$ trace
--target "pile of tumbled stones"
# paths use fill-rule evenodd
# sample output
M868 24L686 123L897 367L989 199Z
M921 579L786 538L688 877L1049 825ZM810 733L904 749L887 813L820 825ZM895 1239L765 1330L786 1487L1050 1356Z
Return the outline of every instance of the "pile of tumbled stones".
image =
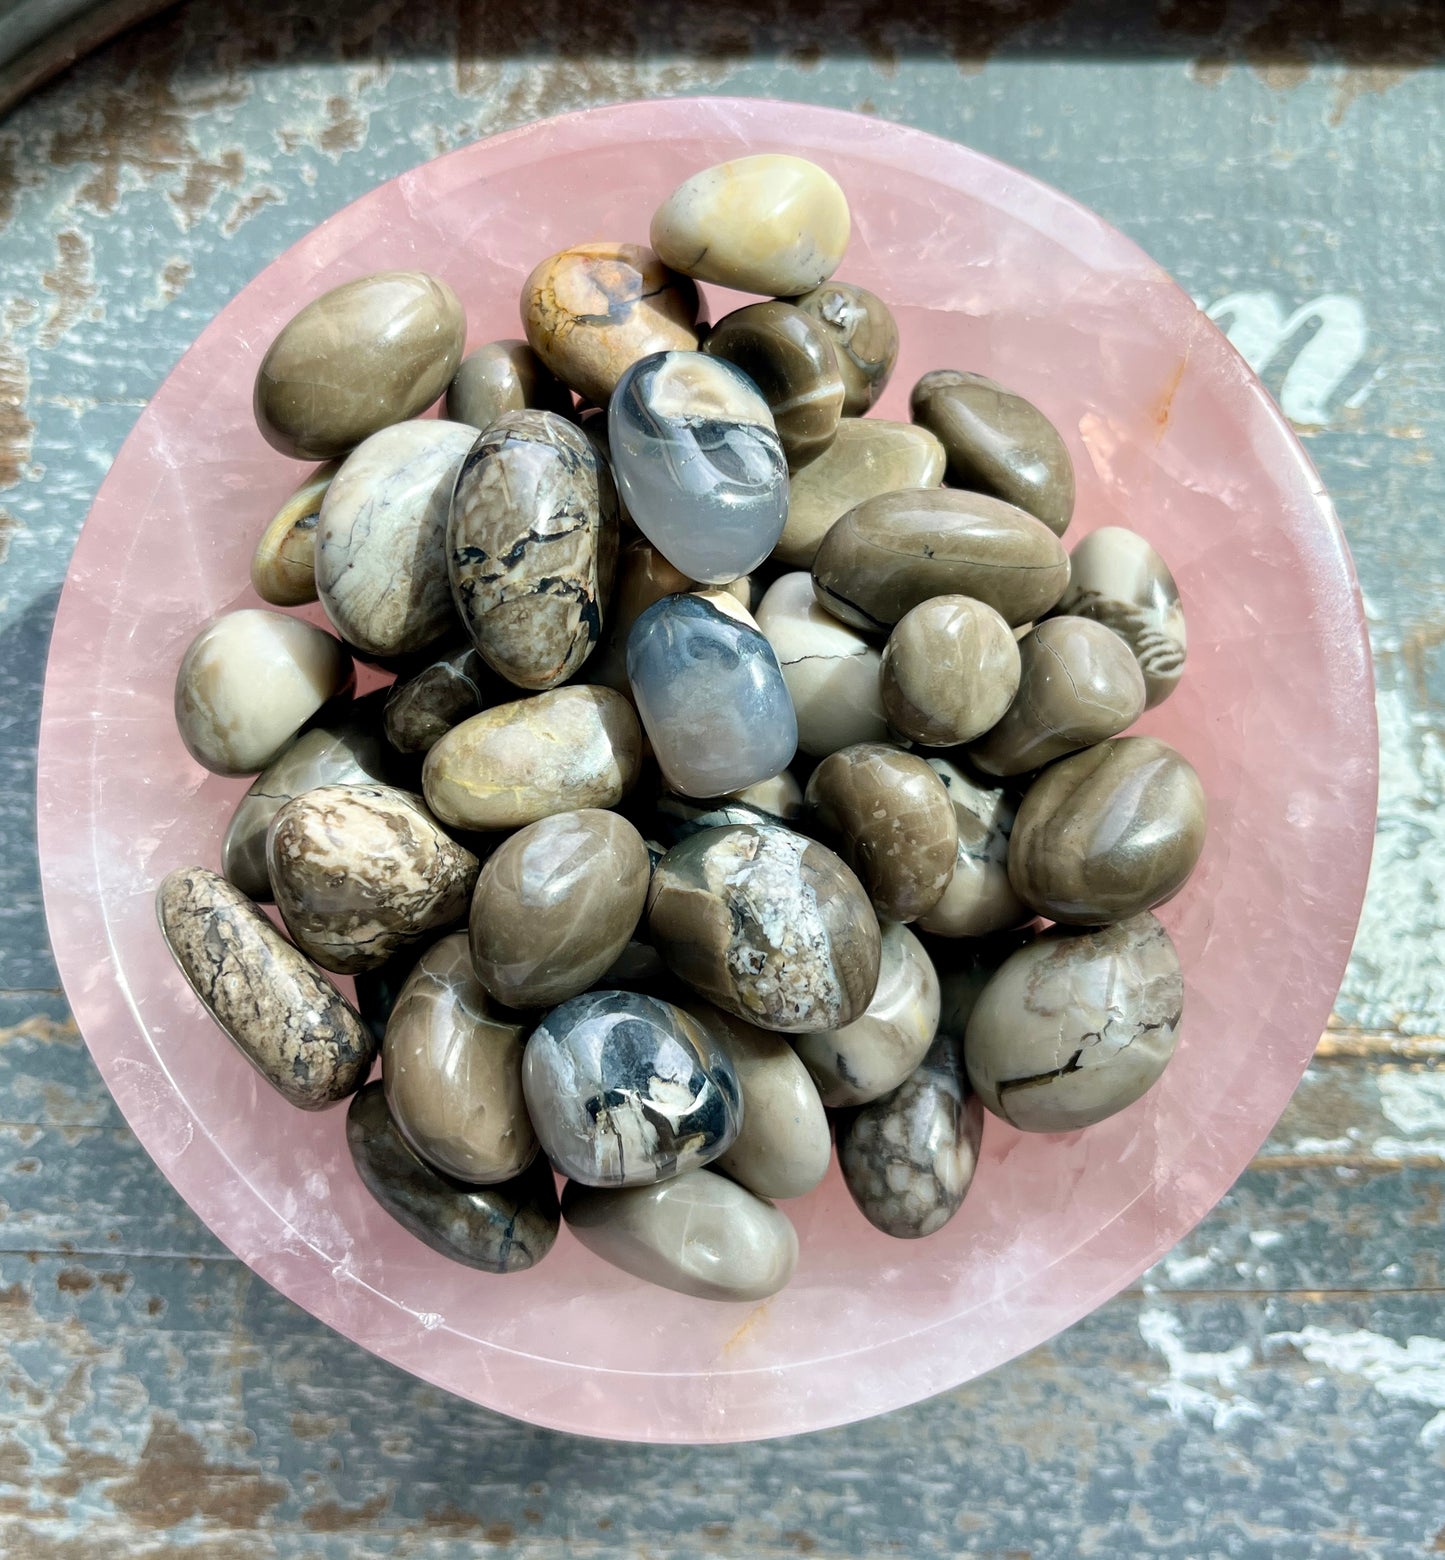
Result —
M251 567L255 591L275 607L319 601L334 631L264 608L227 612L198 634L178 670L175 714L190 754L214 774L256 777L226 832L222 869L181 868L159 885L159 920L179 966L222 1028L287 1102L311 1110L350 1097L346 1138L363 1184L405 1229L450 1258L498 1274L532 1267L566 1224L595 1255L635 1275L700 1298L758 1300L785 1285L799 1256L795 1229L776 1204L820 1183L836 1143L843 1179L865 1218L899 1238L930 1235L957 1213L975 1172L984 1108L1025 1132L1071 1133L1131 1104L1158 1079L1176 1044L1183 985L1174 944L1151 910L1182 887L1203 848L1205 797L1192 765L1161 740L1119 734L1175 687L1185 659L1184 620L1169 569L1140 535L1105 526L1065 553L1075 482L1065 443L1034 405L975 372L932 371L913 388L909 424L868 417L897 359L898 327L880 297L833 277L850 234L843 190L810 161L764 154L705 169L657 209L649 243L584 243L543 260L521 291L524 340L491 341L464 357L465 312L445 282L416 270L363 276L312 300L281 331L258 370L254 411L265 439L293 459L321 462L263 533ZM764 296L707 326L698 281ZM354 657L396 675L392 686L355 698ZM324 971L356 978L354 1005ZM256 905L273 899L289 938Z

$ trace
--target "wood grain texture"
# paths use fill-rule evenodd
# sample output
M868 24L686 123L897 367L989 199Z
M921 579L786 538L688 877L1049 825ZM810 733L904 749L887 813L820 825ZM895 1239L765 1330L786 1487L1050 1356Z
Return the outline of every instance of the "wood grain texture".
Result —
M361 11L338 0L198 0L118 39L0 122L0 1556L61 1560L116 1554L234 1560L263 1556L967 1555L1055 1560L1092 1555L1390 1560L1445 1551L1445 930L1445 549L1439 545L1445 394L1436 293L1445 214L1445 24L1436 5L1220 4L1181 0L1103 8L1057 0L930 0L903 16L882 0L810 8L798 0L688 0L673 10L384 1ZM236 1264L166 1185L122 1123L67 1016L45 940L33 846L33 751L46 641L69 553L95 488L144 401L212 313L284 246L375 182L465 140L546 113L629 96L714 90L804 98L908 120L1020 165L1086 201L1143 243L1229 331L1297 424L1340 509L1360 569L1377 657L1383 752L1380 831L1366 914L1331 1026L1294 1102L1252 1167L1216 1211L1131 1291L1050 1345L983 1381L869 1424L765 1446L670 1450L595 1444L519 1427L406 1378L315 1323Z

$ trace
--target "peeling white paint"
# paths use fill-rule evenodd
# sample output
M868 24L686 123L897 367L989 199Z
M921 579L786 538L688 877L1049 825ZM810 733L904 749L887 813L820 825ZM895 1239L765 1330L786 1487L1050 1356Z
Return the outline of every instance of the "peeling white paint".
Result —
M1208 1275L1214 1264L1215 1254L1211 1252L1188 1257L1170 1256L1163 1259L1162 1265L1171 1284L1187 1287Z
M1285 1238L1281 1232L1267 1229L1262 1229L1249 1232L1249 1240L1256 1249L1263 1251L1271 1250L1282 1243Z
M1253 1354L1245 1343L1220 1353L1190 1351L1184 1343L1181 1326L1175 1315L1161 1309L1145 1309L1139 1317L1139 1332L1145 1344L1163 1356L1170 1378L1164 1385L1149 1389L1150 1398L1164 1403L1175 1417L1182 1419L1193 1417L1205 1419L1217 1431L1227 1431L1240 1422L1263 1418L1263 1412L1254 1402L1236 1391L1241 1376L1252 1366ZM1199 1385L1200 1381L1211 1383L1229 1396Z
M1445 1442L1445 1341L1417 1334L1408 1338L1404 1346L1387 1337L1362 1329L1347 1333L1336 1333L1311 1325L1297 1332L1270 1334L1270 1342L1286 1342L1298 1348L1304 1358L1338 1374L1362 1377L1384 1398L1421 1405L1438 1411L1420 1429L1418 1440L1429 1448Z
M1405 1133L1414 1135L1433 1130L1445 1130L1445 1073L1417 1072L1402 1070L1381 1070L1377 1075L1381 1109L1391 1123Z

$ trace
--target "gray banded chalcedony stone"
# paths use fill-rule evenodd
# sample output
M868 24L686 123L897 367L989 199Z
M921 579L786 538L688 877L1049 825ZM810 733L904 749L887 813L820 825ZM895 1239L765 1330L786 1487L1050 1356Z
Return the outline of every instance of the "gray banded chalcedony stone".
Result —
M831 527L816 552L812 570L819 602L843 621L868 631L886 631L921 601L951 593L977 598L995 609L1013 626L1038 619L1054 606L1068 583L1069 560L1058 538L1039 520L1012 505L984 495L935 488L891 492L861 502Z
M1019 640L1017 650L1020 668L1018 692L1002 719L968 750L971 762L983 772L1006 777L1026 773L1066 754L1116 736L1138 718L1145 706L1145 686L1141 669L1126 642L1102 624L1084 617L1052 616Z
M808 782L804 797L820 835L829 840L860 878L881 920L909 922L930 911L943 895L954 871L959 827L944 783L921 757L885 743L858 743L830 755L817 766Z
M334 636L299 618L263 609L241 609L214 618L192 641L178 667L173 708L180 736L192 757L210 772L228 776L255 774L274 763L302 727L329 700L350 691L355 674L350 655Z
M470 912L471 951L478 978L496 1000L512 1008L550 1007L586 990L606 974L623 952L643 913L651 871L647 850L635 826L611 810L584 809L541 819L507 838L488 859L479 877Z
M797 749L797 725L793 704L771 645L757 628L693 594L666 596L644 612L630 630L627 651L627 671L638 712L668 787L687 796L706 798L726 794L776 774L790 763Z
M370 696L337 712L336 717L305 729L251 785L232 817L222 844L222 866L224 875L250 899L268 902L273 897L266 857L266 839L270 824L281 807L299 794L326 785L385 783L390 779L390 756L380 729L362 708L372 703Z
M176 963L208 1011L254 1068L292 1104L307 1109L322 1109L355 1092L365 1080L375 1055L375 1041L353 1008L319 969L275 929L269 919L229 882L200 867L174 870L159 885L156 902L160 927Z
M250 572L253 587L264 602L279 606L297 606L316 600L315 563L316 533L321 504L340 463L330 462L316 469L285 501L265 530L252 557Z
M611 473L584 432L552 411L504 412L475 442L458 472L447 534L448 566L456 608L482 657L500 676L526 689L549 689L571 677L597 645L614 574L618 541L616 493Z
M398 995L387 1022L381 1053L386 1100L394 1123L413 1151L433 1168L469 1184L496 1184L519 1175L534 1159L539 1147L526 1110L522 1087L522 1059L529 1028L519 1015L503 1010L489 997L472 968L467 935L460 931L440 939L421 954Z
M957 1213L972 1182L977 1165L983 1126L981 1105L968 1086L959 1037L940 1033L915 1071L892 1092L856 1110L838 1122L838 1154L844 1182L859 1209L876 1228L897 1238L914 1239L936 1233Z
M397 679L386 695L383 720L386 738L397 752L424 754L447 732L463 720L512 695L501 691L507 686L490 671L472 647L453 651L410 677Z
M713 829L691 836L670 849L653 873L647 910L650 936L669 969L712 1003L761 1028L785 1033L843 1026L866 1011L878 982L880 936L877 919L858 879L832 851L788 829L759 825Z
M378 1079L358 1092L347 1114L346 1137L352 1161L365 1187L388 1214L428 1247L458 1263L493 1274L521 1272L541 1261L554 1243L561 1219L552 1168L540 1156L518 1177L496 1185L476 1186L445 1176L415 1156L389 1114L382 1082Z
M343 974L378 967L406 945L462 919L479 871L476 856L445 834L417 796L383 785L331 785L304 792L279 809L267 835L267 863L277 905L296 943L323 967Z
M1143 537L1123 527L1105 526L1093 531L1072 550L1070 582L1056 611L1094 619L1114 630L1128 644L1140 663L1146 685L1146 708L1155 706L1173 691L1184 671L1187 641L1185 621L1177 587L1165 561Z
M1059 922L1086 926L1121 920L1165 902L1183 886L1197 863L1205 842L1207 807L1202 784L1192 765L1170 745L1149 736L1115 738L1052 764L1035 779L1020 803L1009 845L1009 876L1019 897L1040 915Z
M791 1278L798 1258L798 1238L790 1220L770 1203L723 1176L703 1168L653 1185L610 1190L569 1183L562 1194L563 1217L578 1240L603 1261L646 1281L699 1299L754 1303L780 1291Z
M624 373L608 405L609 443L621 497L638 528L681 573L701 583L726 583L754 569L771 552L782 531L788 502L787 463L767 403L750 379L730 363L698 352L665 352L641 359Z
M818 321L829 337L845 388L843 413L846 418L861 418L879 398L892 373L900 346L897 324L887 305L876 294L853 284L831 280L791 301Z
M260 364L254 391L254 413L263 436L282 453L301 459L327 460L344 455L382 427L416 417L441 396L461 361L467 322L460 302L448 284L421 271L386 271L347 282L311 301L282 329Z
M989 981L972 1009L964 1039L969 1080L989 1110L1022 1131L1069 1132L1101 1121L1137 1100L1157 1081L1175 1050L1185 992L1179 960L1167 930L1148 913L1088 933L1056 928L1009 957Z
M913 389L910 402L913 419L937 434L948 455L947 481L961 488L990 494L1034 514L1057 535L1065 531L1072 515L1075 495L1074 469L1066 446L1052 423L1033 404L980 374L940 370L924 375Z
M946 938L976 938L1018 926L1032 919L1034 912L1017 896L1008 874L1008 848L1015 815L1014 799L1003 788L980 783L948 760L931 756L926 762L943 783L952 804L958 828L958 845L953 874L939 902L917 920L919 930Z
M769 406L790 470L801 469L823 453L836 435L843 409L844 387L831 341L821 325L809 314L780 299L745 306L723 317L711 328L702 345L703 353L730 361L754 383Z
M397 423L372 435L346 458L323 499L317 531L316 582L321 603L343 639L367 655L386 658L425 650L456 628L447 569L446 533L453 485L477 431L461 424L429 419Z
M571 416L574 403L568 388L548 370L524 340L505 339L487 343L466 355L447 389L445 407L449 419L483 431L503 413L533 408Z
M897 1087L918 1066L937 1034L940 1016L940 985L934 965L918 937L898 922L882 923L880 971L874 995L863 1015L839 1029L798 1035L793 1043L810 1073L825 1106L831 1108L866 1103Z
M741 1127L741 1089L733 1065L707 1029L680 1008L642 993L615 990L588 992L548 1012L528 1040L522 1071L527 1108L542 1146L557 1171L586 1185L615 1187L648 1184L706 1164L730 1147Z

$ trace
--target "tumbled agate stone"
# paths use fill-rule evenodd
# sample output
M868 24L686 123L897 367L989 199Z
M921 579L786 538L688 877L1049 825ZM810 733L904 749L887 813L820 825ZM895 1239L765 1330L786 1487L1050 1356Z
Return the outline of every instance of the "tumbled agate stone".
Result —
M695 352L664 352L641 359L622 376L608 407L609 442L621 497L638 528L684 576L703 583L726 583L755 568L772 550L782 532L788 501L787 464L769 407L755 385L731 363Z
M798 730L792 700L769 641L749 622L739 621L694 595L667 596L640 615L629 636L626 667L639 714L669 788L691 797L716 797L771 777L787 766L796 751Z

